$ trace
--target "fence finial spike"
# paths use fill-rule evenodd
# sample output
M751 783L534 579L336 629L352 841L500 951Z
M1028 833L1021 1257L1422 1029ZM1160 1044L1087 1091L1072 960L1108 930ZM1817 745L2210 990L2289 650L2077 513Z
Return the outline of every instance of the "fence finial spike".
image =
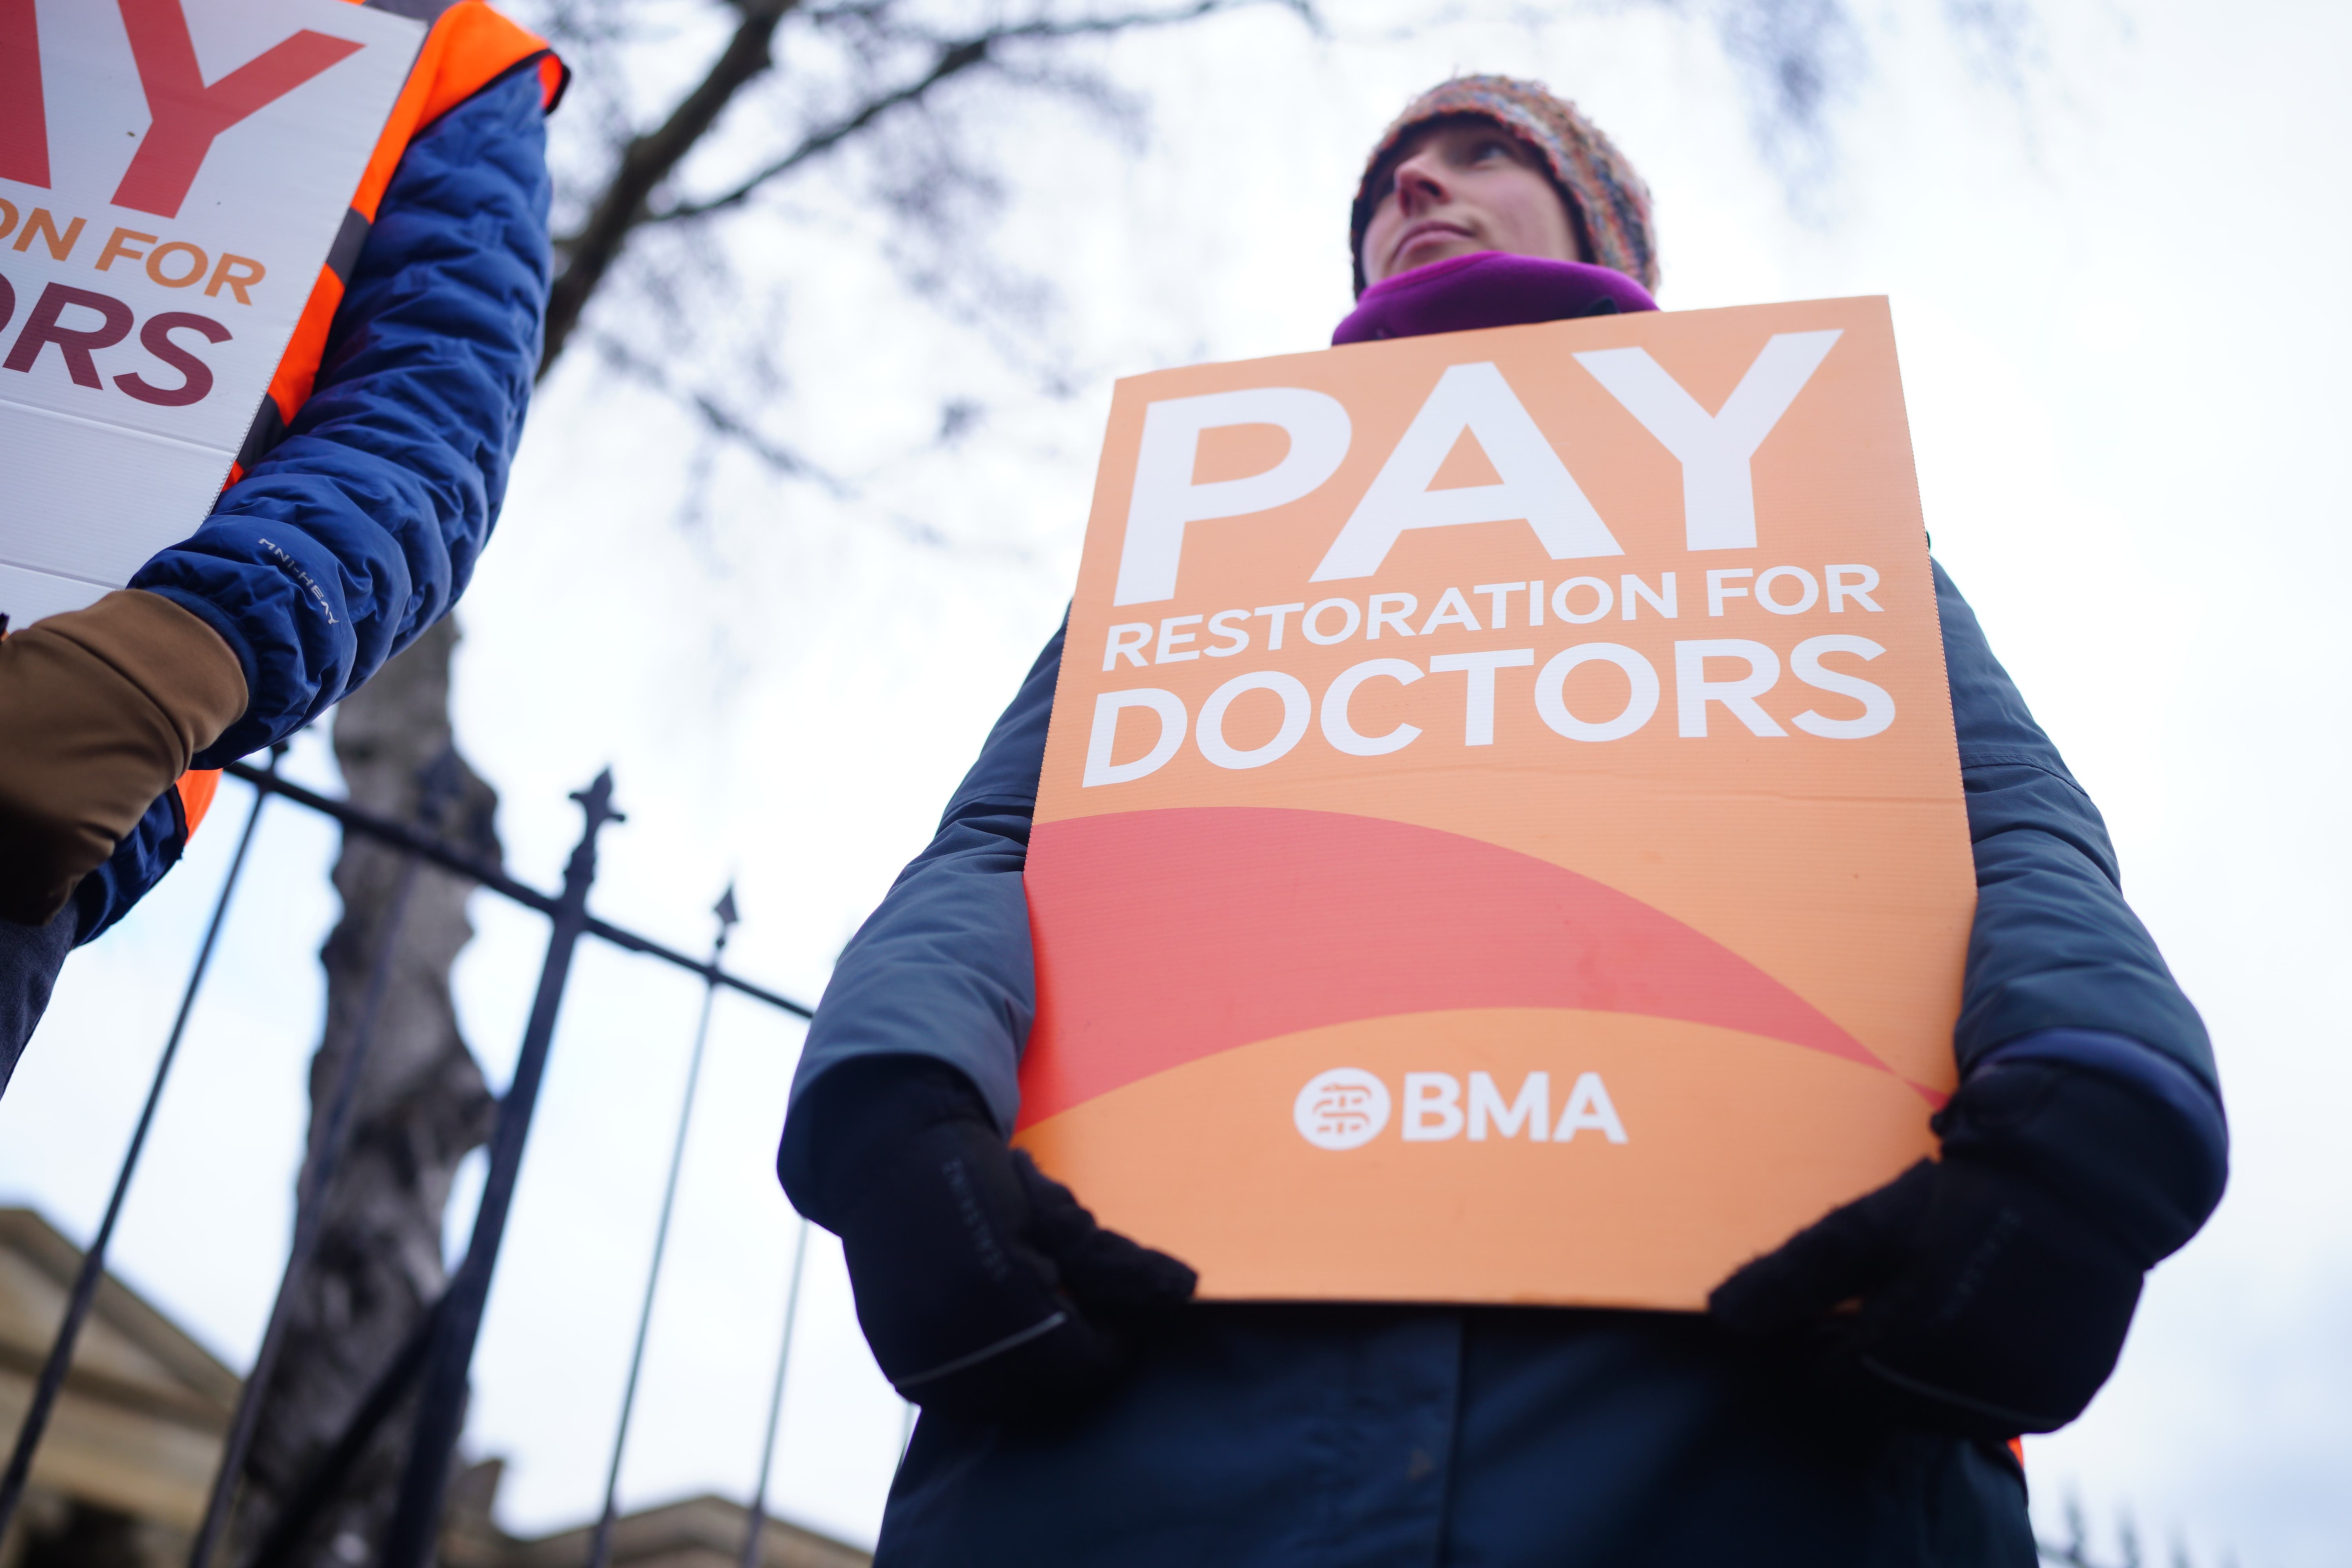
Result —
M712 910L721 925L722 932L740 921L740 917L736 904L734 885L731 879Z
M612 805L614 788L612 771L609 766L603 770L585 790L571 793L570 798L580 805L588 817L591 831L607 822L625 822L625 815Z

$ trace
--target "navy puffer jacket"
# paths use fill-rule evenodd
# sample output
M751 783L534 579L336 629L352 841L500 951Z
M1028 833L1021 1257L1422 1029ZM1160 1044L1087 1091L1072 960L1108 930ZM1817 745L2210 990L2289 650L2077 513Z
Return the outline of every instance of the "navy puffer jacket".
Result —
M1772 1563L1820 1568L2028 1568L2036 1561L2020 1468L2003 1446L1911 1430L1856 1430L1816 1418L1773 1354L1741 1344L1699 1316L1570 1310L1204 1303L1185 1310L1108 1398L1061 1425L1019 1431L924 1415L891 1491L877 1560L881 1568L1047 1563L1137 1568L1526 1568ZM1939 565L1935 574L1979 894L1954 1047L1964 1076L1997 1057L2052 1058L2130 1080L2198 1128L2218 1169L2226 1136L2207 1033L2123 897L2105 824L1991 652L1972 612ZM948 1060L976 1083L1009 1132L1035 994L1023 871L1062 645L1055 637L950 804L933 845L907 869L843 954L810 1032L794 1093L856 1055L918 1052ZM804 1211L813 1194L806 1125L788 1120L779 1169Z
M281 442L227 490L196 534L145 563L130 585L163 595L205 620L238 657L249 693L249 709L194 764L215 768L293 733L361 685L457 601L499 515L539 359L551 269L542 90L534 62L526 62L420 131L404 152L334 318L314 390ZM83 942L118 920L176 860L186 839L174 795L166 795L77 894Z

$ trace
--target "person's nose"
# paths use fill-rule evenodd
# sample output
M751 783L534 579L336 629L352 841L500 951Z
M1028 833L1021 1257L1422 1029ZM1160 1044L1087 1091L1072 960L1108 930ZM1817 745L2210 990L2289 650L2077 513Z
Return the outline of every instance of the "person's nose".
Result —
M1441 168L1434 158L1424 152L1399 163L1394 178L1400 211L1406 217L1412 217L1443 204L1449 196Z

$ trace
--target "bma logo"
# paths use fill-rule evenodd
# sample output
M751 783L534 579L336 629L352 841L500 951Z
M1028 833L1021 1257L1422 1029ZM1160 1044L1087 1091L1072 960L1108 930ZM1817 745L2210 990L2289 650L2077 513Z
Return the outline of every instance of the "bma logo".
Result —
M1294 1122L1301 1136L1318 1149L1342 1151L1360 1147L1378 1136L1389 1122L1391 1106L1388 1089L1379 1078L1360 1068L1338 1068L1318 1074L1298 1092L1293 1106Z
M1530 1142L1570 1143L1580 1131L1596 1132L1614 1146L1630 1142L1623 1123L1599 1073L1586 1070L1575 1078L1556 1121L1551 1114L1550 1074L1540 1069L1525 1075L1516 1096L1507 1101L1490 1072L1471 1071L1465 1081L1447 1072L1408 1072L1403 1076L1402 1140L1412 1142L1444 1142L1465 1136L1471 1142L1523 1137ZM1391 1120L1391 1101L1388 1088L1379 1077L1358 1068L1338 1068L1318 1074L1300 1089L1293 1104L1294 1125L1304 1139L1318 1148L1339 1152L1361 1147L1381 1135Z

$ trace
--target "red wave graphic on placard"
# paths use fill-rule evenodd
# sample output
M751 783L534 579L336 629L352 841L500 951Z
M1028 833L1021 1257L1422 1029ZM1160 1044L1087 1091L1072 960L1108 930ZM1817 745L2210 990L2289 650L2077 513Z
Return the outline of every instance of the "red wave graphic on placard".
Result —
M1546 1007L1644 1015L1717 1026L1791 1043L1891 1072L1845 1030L1761 969L1693 928L1608 885L1526 854L1466 837L1391 820L1306 810L1239 807L1168 809L1070 818L1034 828L1026 873L1041 1004L1021 1068L1024 1128L1136 1080L1252 1042L1338 1023L1419 1012L1487 1007Z

